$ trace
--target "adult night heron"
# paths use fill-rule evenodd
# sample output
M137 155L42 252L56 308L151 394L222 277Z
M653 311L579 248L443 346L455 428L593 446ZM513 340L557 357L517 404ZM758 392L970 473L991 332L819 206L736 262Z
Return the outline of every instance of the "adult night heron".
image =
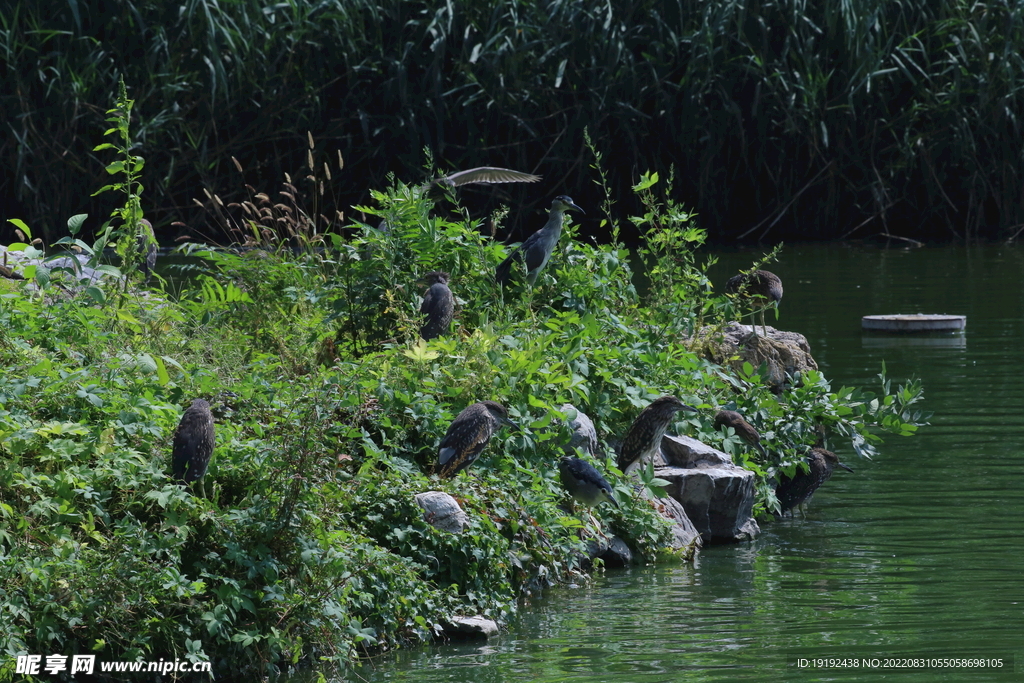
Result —
M444 478L451 477L472 464L486 446L493 434L506 424L515 427L519 426L507 418L507 410L500 404L494 401L487 400L470 405L461 412L451 424L439 445L438 460L438 475Z
M139 220L139 234L137 240L137 247L142 259L139 265L139 269L144 275L147 282L156 263L158 248L151 222L146 219Z
M697 409L684 403L675 396L668 395L660 397L647 406L633 422L622 444L618 460L618 468L627 474L645 467L654 460L659 452L662 439L676 412L683 410L697 412Z
M783 286L780 278L771 272L763 270L756 270L751 273L742 273L732 277L726 282L725 291L751 301L757 310L751 310L751 319L754 336L756 336L756 328L753 324L753 314L759 312L763 331L766 336L764 316L765 309L773 305L777 307L783 296Z
M454 315L454 297L448 286L450 275L442 271L433 271L426 274L423 279L430 285L424 296L419 312L427 317L420 331L421 337L425 340L430 340L448 332Z
M807 472L799 469L793 477L781 477L774 491L780 504L781 515L808 501L816 490L832 476L834 470L837 466L853 473L853 469L840 462L837 455L821 447L813 447L804 460L809 466Z
M172 465L173 479L184 484L190 484L197 488L200 497L205 497L205 488L203 478L207 470L214 447L215 438L214 427L214 419L208 402L202 399L195 399L184 413L173 438L172 453Z
M559 462L559 474L562 485L575 500L587 507L593 507L603 501L609 501L614 507L619 507L609 483L593 465L578 457L562 456Z
M713 422L715 428L720 430L724 427L733 429L736 435L740 436L745 442L759 450L763 456L767 456L766 451L760 443L760 436L756 429L748 422L738 412L726 410L720 410L715 416Z
M546 266L559 239L563 225L563 214L570 210L586 213L564 194L554 198L549 214L548 220L544 227L531 235L497 267L495 278L498 283L504 285L510 280L512 266L514 262L524 263L527 271L527 282L532 286L540 272Z

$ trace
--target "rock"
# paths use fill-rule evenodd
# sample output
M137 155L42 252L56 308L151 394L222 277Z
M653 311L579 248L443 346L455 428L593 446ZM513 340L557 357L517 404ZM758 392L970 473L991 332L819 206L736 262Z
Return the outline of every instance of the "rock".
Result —
M415 495L415 501L424 511L424 520L438 529L452 533L461 533L469 524L469 518L453 497L446 493L438 491L429 491Z
M758 338L752 337L752 326L733 322L720 329L705 327L686 343L689 349L720 365L728 365L738 373L746 361L756 368L765 363L768 369L768 381L773 391L780 394L790 379L798 373L819 369L811 354L809 344L804 336L798 333L779 330L768 325L765 332L757 325Z
M450 622L442 622L443 634L446 638L461 639L486 639L499 634L499 628L495 621L480 616L464 617L452 617Z
M655 475L670 482L666 489L670 496L681 504L689 520L705 542L734 542L752 539L760 531L752 516L755 478L753 472L734 465L729 455L689 437L665 436L662 441L661 452L668 465L655 469Z
M670 548L677 551L685 551L685 555L689 558L703 545L702 537L687 515L685 509L680 502L670 497L655 499L653 502L656 510L664 517L673 522Z
M633 561L633 556L631 551L627 544L619 536L611 536L608 542L600 544L591 543L591 551L598 550L600 552L593 552L591 556L601 559L607 568L616 568L625 567L631 565Z

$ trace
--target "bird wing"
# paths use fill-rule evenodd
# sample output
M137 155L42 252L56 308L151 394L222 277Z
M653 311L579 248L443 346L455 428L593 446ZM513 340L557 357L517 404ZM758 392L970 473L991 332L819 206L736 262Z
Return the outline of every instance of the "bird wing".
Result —
M465 462L470 461L478 455L486 445L491 435L489 425L481 421L475 421L479 424L467 422L450 431L444 438L439 446L439 464L444 470L450 462L457 470ZM456 448L458 444L462 444L462 449Z
M497 268L495 274L495 279L499 284L503 284L508 281L510 274L512 264L514 260L522 258L521 254L523 245L521 245L513 250L505 260L501 262Z
M434 290L431 286L424 294L420 309L420 314L426 314L434 305Z
M540 180L541 176L526 173L508 169L493 167L480 167L454 173L436 181L455 187L475 183L485 183L536 182Z

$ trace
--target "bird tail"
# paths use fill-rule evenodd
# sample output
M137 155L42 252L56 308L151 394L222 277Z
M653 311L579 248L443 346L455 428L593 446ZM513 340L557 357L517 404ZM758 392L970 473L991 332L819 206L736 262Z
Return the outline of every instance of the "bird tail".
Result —
M514 252L498 265L495 274L495 279L498 284L503 285L508 283L510 275L512 263L518 252Z

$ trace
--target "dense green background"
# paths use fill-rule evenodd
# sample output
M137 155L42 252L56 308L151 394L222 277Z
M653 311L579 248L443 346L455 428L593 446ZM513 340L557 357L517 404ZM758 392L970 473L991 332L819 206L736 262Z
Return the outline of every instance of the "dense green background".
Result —
M299 0L275 5L254 0L84 3L73 0L33 0L0 8L0 104L5 129L0 141L0 199L6 215L24 218L54 240L72 213L108 216L109 207L84 196L104 183L104 162L92 153L121 74L137 104L134 125L147 165L147 211L165 239L177 234L176 219L198 228L202 220L192 201L206 186L229 202L245 191L231 156L245 167L244 181L265 190L289 172L302 190L309 130L317 141L316 165L342 151L347 166L331 181L325 215L363 203L390 171L409 182L420 180L427 146L443 170L498 164L545 175L543 187L514 188L507 198L517 204L507 223L517 235L559 191L593 207L598 197L581 138L586 125L611 166L613 196L625 197L640 171L676 169L682 202L696 208L711 239L862 236L884 231L934 240L1008 236L1023 224L1020 134L1022 3L943 0L752 1L462 2ZM496 197L479 193L466 201L494 207Z

